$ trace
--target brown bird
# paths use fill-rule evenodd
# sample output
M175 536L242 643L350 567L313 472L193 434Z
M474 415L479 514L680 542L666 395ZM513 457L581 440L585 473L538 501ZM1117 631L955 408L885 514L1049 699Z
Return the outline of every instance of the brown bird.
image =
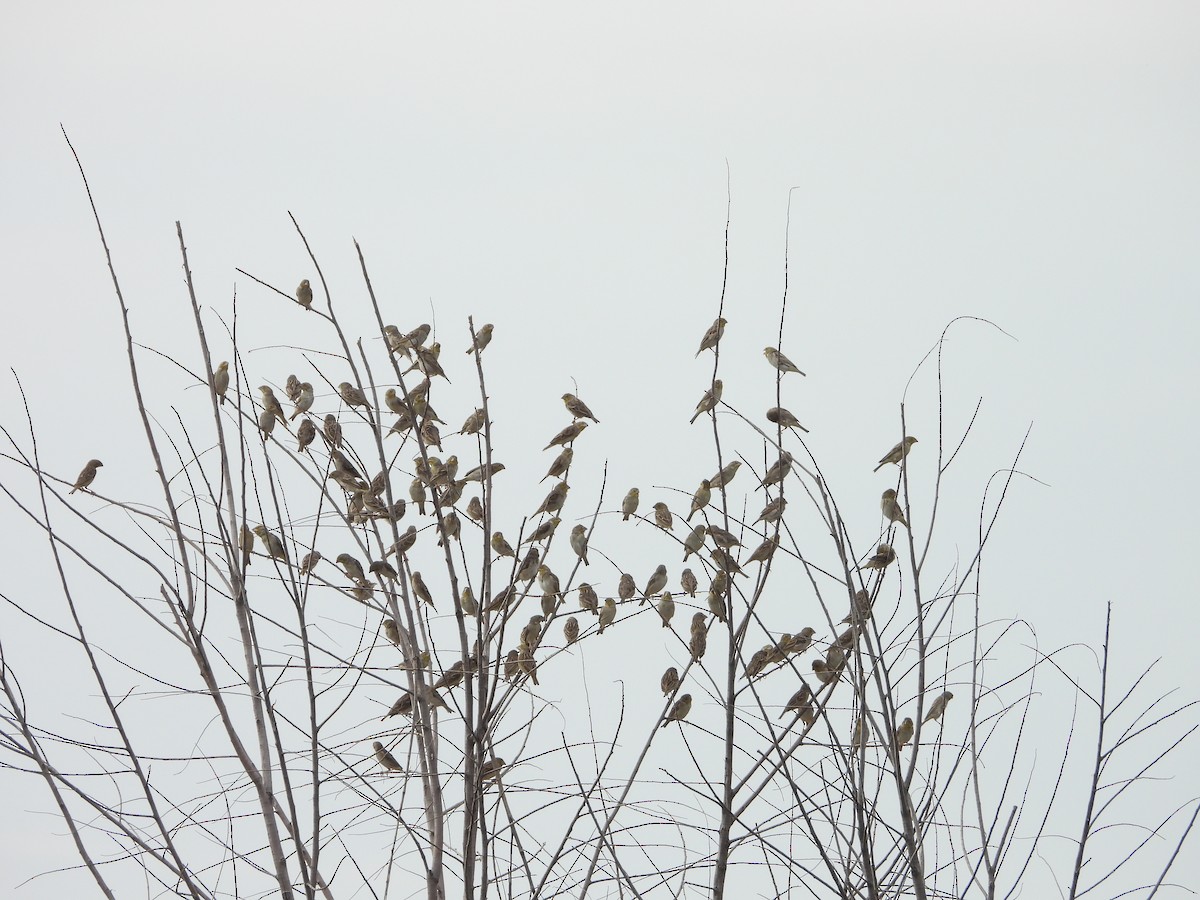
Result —
M390 549L388 555L394 552L404 556L415 544L417 536L417 530L415 525L410 525L397 542Z
M618 596L623 602L631 599L636 592L636 585L632 576L627 573L623 573L618 584Z
M623 515L623 521L627 521L631 515L635 514L639 505L640 493L639 488L635 487L629 490L622 502L621 511Z
M909 453L913 444L917 442L917 438L910 436L906 436L903 441L897 444L883 456L873 471L877 471L887 464L899 464Z
M581 608L585 611L590 612L594 615L598 613L599 599L597 593L589 583L581 583L578 588L579 592L579 603Z
M615 621L616 613L616 604L612 597L606 599L602 609L599 614L599 634L603 634L606 627Z
M659 593L665 587L668 580L667 566L659 564L650 577L643 592L643 597L641 603L645 603L647 599Z
M465 352L469 355L476 352L482 352L491 342L493 335L493 324L487 323L476 333L471 348Z
M296 296L297 300L306 310L310 310L313 300L313 294L309 279L303 279L300 283L296 291Z
M222 361L218 365L212 376L212 383L214 391L221 404L224 404L226 400L226 393L230 384L229 365L228 361Z
M690 522L693 516L708 505L711 499L711 482L706 479L701 482L700 486L693 496L692 500L691 509L686 521Z
M467 586L462 589L459 599L459 606L463 611L464 615L477 617L479 612L478 605L471 587Z
M717 619L723 623L727 621L726 607L723 595L715 591L709 590L707 597L707 604L710 611Z
M314 569L316 565L320 562L323 557L319 551L313 550L308 553L302 558L300 566L300 575L305 575Z
M746 560L747 564L755 562L766 562L772 556L779 545L779 540L777 536L772 536L759 545Z
M692 697L690 693L681 695L672 706L664 720L661 727L664 728L670 723L676 721L681 721L686 718L690 711L692 704Z
M411 501L417 504L420 515L425 515L425 503L427 499L427 495L424 484L419 477L410 482L409 497Z
M683 542L685 553L683 560L685 563L691 554L698 553L703 546L706 534L708 533L708 528L702 524L695 527Z
M567 393L561 396L567 410L575 419L590 419L598 424L598 420L586 404L573 394Z
M500 531L493 532L491 540L491 547L498 557L515 557L515 552L509 543Z
M676 667L672 666L665 671L660 680L660 687L665 697L668 696L678 688L680 682L679 673Z
M304 452L316 437L316 430L315 425L312 420L306 417L299 425L297 431L297 440L298 438L297 452Z
M698 586L697 578L690 568L685 568L681 574L681 585L684 591L690 597L694 597Z
M812 669L815 677L824 684L828 684L836 681L840 674L840 669L830 668L824 660L816 659L812 661Z
M881 543L878 547L874 555L869 558L863 565L864 568L880 570L884 569L896 559L896 554L892 547L885 543Z
M716 474L709 479L710 489L717 489L727 486L733 479L736 475L741 463L738 459L729 463Z
M266 549L268 554L271 558L287 562L288 558L284 544L278 536L267 530L265 526L259 525L252 529L261 541Z
M504 464L500 463L491 463L493 464L474 467L465 474L462 480L466 482L483 482L488 478L497 474L505 469Z
M420 572L415 570L412 574L411 583L415 596L430 606L434 608L434 603L429 590L424 581Z
M370 563L368 571L383 578L393 582L399 579L399 575L393 566L384 560L378 560Z
M771 423L776 424L783 428L796 428L808 434L808 429L804 428L790 411L785 408L779 407L773 407L767 411L766 417Z
M501 773L506 765L504 758L495 757L481 764L479 774L481 783L485 783L493 780L499 782Z
M564 446L574 441L587 428L588 422L583 420L579 420L561 430L543 449L546 450L554 446Z
M335 562L342 567L346 575L357 583L361 584L367 582L360 562L348 553L341 553L336 557Z
M792 455L788 451L782 451L779 458L768 470L763 477L762 486L768 486L780 483L790 471L793 461Z
M479 433L485 423L485 413L482 408L477 408L465 421L459 433L463 435L471 435Z
M881 499L881 509L885 517L892 523L897 522L907 528L908 524L905 518L902 508L896 499L897 495L895 490L889 488L883 492Z
M565 620L563 629L565 641L568 645L573 643L579 638L580 630L580 626L578 620L575 616L570 616Z
M698 357L704 350L714 348L722 337L727 321L723 318L718 317L705 333L695 356Z
M791 372L795 372L803 376L806 374L797 368L790 359L777 349L772 347L766 347L763 352L765 357L770 364L779 371L784 374Z
M540 551L535 547L531 547L522 561L517 573L517 580L522 581L530 581L536 576L540 560Z
M721 379L717 379L712 382L712 387L706 391L696 406L695 412L689 424L693 424L702 415L714 409L720 401L723 393L723 383Z
M287 418L282 408L270 387L266 385L262 385L259 389L261 393L264 410L281 423L287 426L288 422Z
M653 504L655 523L658 527L668 531L673 531L673 517L666 503L662 502Z
M791 712L798 713L807 726L811 726L815 721L815 713L812 706L813 695L810 687L806 683L791 696L780 718Z
M670 626L670 622L675 612L675 604L672 596L670 592L664 592L657 605L657 611L665 628Z
M473 496L468 503L466 509L466 513L474 522L481 522L484 517L484 511L479 496Z
M707 635L706 624L707 616L702 612L697 612L693 616L690 628L689 650L693 659L698 660L703 657L706 651L706 643Z
M504 663L504 676L506 680L512 681L520 672L519 655L519 651L515 649L508 651Z
M309 382L301 383L300 392L294 400L294 410L290 418L292 420L310 409L314 400L313 387Z
M338 386L338 392L347 405L351 407L363 407L370 408L370 404L362 390L348 382L343 381Z
M374 750L375 757L379 764L389 771L402 771L403 767L401 765L392 753L386 749L380 741L374 741L372 745Z
M851 603L851 609L847 616L843 618L839 624L854 623L864 622L870 618L872 602L870 598L869 592L864 589L857 591Z
M787 505L787 499L781 496L767 504L753 524L764 522L769 524L777 522L782 517Z
M534 514L535 516L545 512L552 514L561 510L565 502L566 497L569 490L569 485L565 482L560 482L552 488Z
M400 632L396 622L390 618L383 619L383 631L388 640L394 645L399 646L401 639Z
M943 691L931 704L925 717L922 721L925 723L931 721L938 721L942 716L948 703L954 696L950 691Z
M573 459L573 449L567 446L555 459L541 481L551 478L560 478L565 475L569 468Z
M896 745L897 751L901 750L912 738L914 731L914 724L912 718L907 716L896 730Z
M342 445L342 430L340 425L335 416L331 414L327 414L323 420L323 434L331 448L340 448Z
M587 558L588 540L585 526L581 524L577 524L572 530L570 537L570 545L578 557L582 560L585 565L590 565Z
M69 494L73 494L78 490L86 490L92 483L96 477L98 468L102 467L103 463L97 459L91 459L86 464L77 478Z

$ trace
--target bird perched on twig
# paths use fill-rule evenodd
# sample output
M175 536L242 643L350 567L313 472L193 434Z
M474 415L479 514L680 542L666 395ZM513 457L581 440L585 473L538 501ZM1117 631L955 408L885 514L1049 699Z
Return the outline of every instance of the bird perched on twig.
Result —
M295 292L297 300L306 310L311 310L313 299L313 294L309 279L303 279L300 283Z
M673 531L673 517L666 503L662 502L653 504L655 523L658 527L668 531Z
M590 612L594 615L598 614L599 600L597 593L591 585L587 583L581 583L578 588L579 594L579 603L582 610Z
M493 335L493 323L487 323L480 328L476 333L471 347L465 352L469 355L476 352L482 352L491 342Z
M668 579L667 569L665 565L659 564L650 577L645 587L640 605L645 603L647 599L656 595L666 586Z
M665 697L668 696L676 690L679 684L679 673L676 667L672 666L666 670L660 680L660 687Z
M763 352L765 357L770 364L779 371L784 374L791 372L795 372L803 376L806 374L797 368L792 361L780 351L775 348L767 346Z
M615 621L616 613L616 604L612 597L606 599L603 606L600 611L598 619L599 623L599 627L598 634L603 634L604 630Z
M698 586L698 581L691 568L685 568L681 574L681 585L684 591L690 597L694 597Z
M299 425L297 431L297 452L305 452L308 446L312 443L316 436L316 429L312 420L306 417Z
M564 446L574 441L588 427L588 422L584 420L579 420L561 430L543 449L546 450L554 446Z
M93 482L97 474L98 468L102 467L103 463L98 459L92 459L88 461L79 474L69 494L72 494L79 490L86 490Z
M694 414L689 424L693 424L700 416L714 409L720 401L723 391L723 382L719 378L713 381L712 385L704 394L698 403Z
M380 741L374 741L372 745L374 750L376 760L388 771L402 771L403 767L401 765L392 753L386 749Z
M690 555L697 553L703 547L705 538L708 530L706 526L702 524L695 527L684 541L685 554L682 561L686 562Z
M808 434L808 429L804 428L790 411L785 408L779 407L773 407L767 411L766 417L771 423L776 424L783 428L796 428Z
M578 620L575 616L570 616L565 620L563 629L565 641L568 645L573 643L578 640L580 632L580 626Z
M545 512L552 514L561 510L565 502L566 497L570 487L565 481L561 481L552 488L534 514L535 516Z
M640 492L638 488L634 487L629 490L622 502L621 511L623 515L623 521L627 521L637 510L640 498Z
M705 333L700 343L699 348L695 356L698 357L704 350L714 348L722 337L727 322L724 318L718 317Z
M881 510L890 523L898 523L907 528L908 524L905 518L902 508L896 499L897 495L895 490L889 488L883 492L881 499Z
M567 446L555 459L548 470L546 474L541 480L543 481L549 478L561 478L568 470L573 459L573 448Z
M889 545L885 543L881 543L877 548L875 554L868 559L863 565L864 568L880 570L884 569L896 559L896 555L894 549Z
M588 406L575 395L571 393L566 393L562 395L562 399L567 410L576 419L590 419L598 424L598 421Z
M681 721L686 718L690 711L692 704L692 697L690 693L681 695L672 706L660 727L664 728L672 722Z
M588 540L585 526L581 524L574 526L570 535L570 544L573 550L585 565L590 565L587 558Z
M955 696L949 691L943 691L931 704L926 715L922 721L925 723L931 721L938 721L942 716L948 703Z
M693 516L708 505L711 499L711 482L707 479L701 481L701 484L693 496L690 511L686 521L690 522Z
M741 464L740 460L733 460L724 467L715 475L709 479L710 489L717 489L727 486L733 479L736 475Z
M914 724L912 718L907 716L896 730L896 747L897 751L901 750L912 738L914 731Z
M903 441L897 444L882 457L873 471L877 471L887 464L899 464L909 453L913 444L917 443L917 438L910 436L906 436Z
M670 622L675 612L675 604L669 591L663 593L657 605L657 611L661 618L664 628L670 626Z
M226 400L226 393L230 384L229 365L228 361L223 361L218 364L217 369L213 372L212 381L214 391L221 404L224 404Z
M338 384L338 393L348 406L353 407L360 407L370 408L370 404L362 390L348 382L345 381Z
M515 557L515 552L512 547L499 530L493 533L491 540L491 547L498 557Z

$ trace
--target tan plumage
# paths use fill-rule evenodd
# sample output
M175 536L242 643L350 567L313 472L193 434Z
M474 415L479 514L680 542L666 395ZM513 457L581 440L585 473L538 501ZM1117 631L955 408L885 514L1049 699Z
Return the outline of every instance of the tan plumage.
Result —
M627 601L631 599L636 592L636 585L632 576L627 573L623 573L618 582L618 596L623 601Z
M543 563L538 570L538 581L543 594L544 602L548 598L550 606L548 611L543 610L547 618L552 615L557 605L558 600L561 594L561 583L557 575Z
M380 741L374 741L372 745L374 750L375 757L379 764L389 771L402 771L403 767L401 765L392 753L386 749Z
M694 597L698 586L698 582L696 576L690 568L685 568L681 574L681 585L685 593L690 597Z
M410 484L409 495L410 500L417 505L421 515L425 515L425 503L427 499L427 494L424 483L419 477L414 479Z
M473 496L468 503L466 509L466 513L474 522L481 522L485 514L480 498L477 496Z
M470 586L467 586L462 589L459 599L459 605L465 615L470 616L477 617L479 612L478 605L473 592Z
M312 571L322 558L322 554L318 550L313 550L308 553L302 558L299 571L301 576L305 575Z
M693 616L690 628L689 650L693 659L698 660L702 658L706 652L707 634L706 622L708 617L702 612L697 612Z
M668 579L668 574L666 566L659 564L648 580L643 593L642 604L647 599L659 593L666 586Z
M438 546L443 546L445 541L452 539L456 539L461 541L461 521L456 513L452 511L445 515L439 528L441 535L438 542Z
M254 526L252 530L262 542L269 556L272 558L286 562L288 558L284 544L278 536L267 530L264 525Z
M483 763L480 768L480 779L481 783L485 783L489 781L501 781L500 776L507 763L503 758L496 757Z
M780 717L781 718L789 713L798 713L807 726L811 726L815 720L815 713L812 706L813 695L810 687L806 683L790 697Z
M335 561L344 571L347 576L357 583L361 584L367 582L360 562L348 553L342 553L337 556Z
M265 442L272 433L276 420L275 416L269 409L265 409L259 412L258 421L258 425L261 439Z
M491 547L498 557L515 557L515 552L512 547L499 530L493 533L491 540Z
M766 562L772 556L779 545L779 540L777 536L771 536L762 542L751 554L746 560L747 564L757 562Z
M869 558L863 565L864 568L881 570L893 562L896 558L895 552L891 546L885 543L881 543L878 547L874 555Z
M215 395L219 398L220 403L224 404L226 400L226 394L230 383L229 364L227 361L222 361L218 365L212 376L212 383Z
M369 572L389 581L394 582L398 580L399 576L397 571L391 564L383 560L378 560L370 563L368 570Z
M568 645L573 643L578 639L580 632L580 625L576 616L571 616L566 619L563 626L564 637Z
M670 592L664 592L657 605L657 611L660 616L664 627L669 627L672 618L675 612L675 604L672 596Z
M698 553L703 546L708 528L702 524L695 527L684 541L684 547L685 553L683 560L685 563L691 554Z
M914 731L914 724L912 718L907 716L896 730L896 745L897 751L901 750L912 738Z
M707 595L707 604L710 611L717 619L723 623L727 621L726 605L723 595L717 592L710 590Z
M541 481L551 478L560 478L566 474L573 460L573 448L567 447L557 456Z
M779 407L773 407L767 411L766 417L771 423L776 424L783 428L796 428L808 434L808 429L804 428L790 411L785 408Z
M522 581L527 581L531 580L536 576L540 560L540 553L537 547L531 547L522 561L517 573L517 580Z
M693 516L708 505L711 499L711 482L706 479L701 482L699 487L693 496L690 511L686 521L690 522Z
M573 527L570 537L570 545L577 556L582 560L585 565L590 565L587 558L588 540L585 525L579 524Z
M399 629L396 622L390 618L383 619L383 631L386 638L394 645L399 646L401 641L401 637Z
M342 445L342 430L340 424L333 414L327 414L323 420L323 434L331 448L340 448Z
M733 460L725 466L715 475L709 479L710 489L718 489L726 486L734 479L741 464L739 460Z
M460 430L460 434L465 435L471 435L479 433L482 429L485 422L485 411L481 408L477 408L474 412L470 414L464 422Z
M297 452L305 452L308 446L312 443L316 436L316 427L312 420L306 417L299 425L297 431Z
M338 388L339 395L348 406L353 407L363 407L370 408L370 404L362 390L348 382L343 382L339 383Z
M469 355L476 352L482 352L491 342L493 335L493 324L487 323L480 328L476 333L471 347L465 352Z
M871 608L872 602L868 591L864 589L857 591L851 603L851 610L838 624L865 622L871 615Z
M726 572L732 575L742 574L742 569L735 558L724 548L718 547L710 551L710 555L718 569Z
M664 728L672 722L681 721L686 718L690 711L692 704L692 695L689 693L679 697L672 706L660 727Z
M634 487L629 490L622 502L621 511L623 515L623 521L628 520L637 510L639 504L640 492L638 488Z
M673 531L673 516L666 503L662 502L658 502L653 505L655 522L656 526L668 531Z
M262 396L262 402L264 410L269 413L278 421L286 426L288 421L281 406L270 387L266 385L262 385L259 389Z
M512 681L520 672L519 657L519 651L515 649L508 651L504 663L504 676L506 680Z
M672 666L667 669L663 674L660 680L660 687L665 697L668 696L678 688L680 682L679 673L676 667Z
M689 424L693 424L700 416L714 409L720 401L723 393L723 382L719 378L713 381L712 385L703 395L696 407L695 412Z
M895 490L889 488L883 492L881 499L881 510L890 523L898 523L907 528L908 524L904 515L903 510L896 498L897 494Z
M840 669L831 668L824 660L818 659L814 659L811 664L814 675L821 683L826 684L836 681L840 673Z
M716 546L725 549L731 549L735 547L741 546L741 542L729 531L716 525L707 525L707 531L708 535Z
M769 486L781 483L791 469L793 458L789 452L783 451L780 455L779 459L769 468L765 474L762 482L763 486Z
M932 702L922 722L939 721L945 711L947 703L955 696L949 691L944 691Z
M542 513L555 513L561 510L564 504L570 486L565 482L559 482L552 488L533 515L538 515Z
M294 409L290 419L293 420L310 409L314 401L314 395L311 383L305 382L301 384L300 392L295 401Z
M91 459L85 465L79 474L69 494L72 494L79 490L86 490L93 482L97 474L98 468L102 467L103 463L97 459Z
M285 384L285 393L289 400L294 403L301 394L301 383L298 378L294 373L290 373L287 377Z
M417 530L415 525L410 525L395 544L389 549L389 554L396 553L403 555L407 553L415 544L417 536Z
M797 368L790 359L774 347L765 347L763 353L769 364L784 374L791 372L795 372L803 376L806 374Z
M587 583L581 583L578 588L579 594L579 602L581 609L596 615L598 611L599 603L598 595L591 585Z
M756 651L747 664L745 675L747 679L752 679L761 673L770 661L773 649L773 645L768 645Z
M543 449L546 450L554 446L564 446L574 441L588 427L588 422L584 420L579 420L561 430Z
M787 505L787 498L780 496L767 504L753 524L757 524L761 522L769 524L777 522L782 517Z
M598 424L598 420L586 404L573 394L569 393L562 394L562 399L567 410L575 419L590 419Z
M295 291L297 300L306 310L310 310L313 300L313 294L309 279L303 279Z
M724 318L718 317L705 333L700 343L699 348L695 356L698 357L704 350L715 348L722 336L727 322Z
M497 474L505 469L505 465L501 463L491 463L493 464L478 466L473 468L464 475L462 480L466 482L484 482L488 478Z
M599 614L599 634L603 634L604 630L615 621L616 613L616 605L613 598L607 598Z
M424 581L420 571L413 572L411 581L413 592L416 597L430 606L434 608L434 603L430 592Z
M913 444L917 443L917 438L908 435L904 440L897 444L882 457L873 471L877 471L885 465L890 464L899 464L909 453Z

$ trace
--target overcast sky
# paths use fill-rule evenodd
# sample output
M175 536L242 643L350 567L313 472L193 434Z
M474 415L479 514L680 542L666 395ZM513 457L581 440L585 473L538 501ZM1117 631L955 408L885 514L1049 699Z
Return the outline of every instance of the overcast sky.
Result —
M760 350L778 339L787 203L792 198L785 351L809 376L784 388L845 508L863 511L862 546L876 535L882 478L869 470L900 433L899 408L910 375L952 318L975 315L997 324L957 323L945 351L947 431L960 432L983 397L976 429L950 481L940 551L946 569L974 547L974 520L987 478L1011 463L1028 428L1019 480L996 532L984 578L990 615L1028 619L1044 647L1101 640L1105 603L1113 603L1121 674L1163 656L1155 687L1195 696L1195 526L1187 499L1196 455L1200 253L1200 12L1193 3L817 4L500 4L442 9L390 4L74 4L11 5L0 40L0 261L9 317L0 334L0 418L20 431L24 414L9 366L26 386L46 470L70 479L89 456L102 457L105 488L151 499L154 485L129 392L117 310L81 182L59 128L65 126L88 171L140 341L199 369L173 223L181 220L203 304L226 315L236 289L244 347L314 344L316 331L234 267L289 289L313 271L286 213L303 226L352 329L371 335L352 239L361 242L386 317L406 329L431 319L459 366L468 314L495 325L490 376L515 484L533 484L551 460L539 448L564 423L559 395L576 389L601 418L576 456L588 469L571 496L590 511L607 461L610 509L631 484L691 489L714 468L711 441L685 424L712 371L692 356L721 299L728 172L731 212L723 369L727 401L758 417L774 402L774 380ZM0 893L47 868L76 861L39 834L61 833L41 784L0 774L3 792L20 782L20 810L1 816ZM909 431L922 437L909 474L927 484L933 473L937 400L928 364L908 388ZM12 598L42 590L50 574L8 566L1 589ZM277 385L286 369L277 350L248 353ZM14 896L55 897L63 882L42 878ZM1200 792L1194 767L1170 788L1179 798ZM44 541L12 538L13 549L44 554ZM5 533L24 526L3 506Z

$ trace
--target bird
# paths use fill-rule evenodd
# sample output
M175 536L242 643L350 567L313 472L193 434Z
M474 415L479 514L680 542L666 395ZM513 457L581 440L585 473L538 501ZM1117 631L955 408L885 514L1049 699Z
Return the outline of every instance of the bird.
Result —
M719 526L710 524L706 527L708 535L718 547L725 549L741 546L741 542L729 531Z
M257 525L252 530L263 543L270 557L276 559L286 562L288 558L285 547L280 538L266 529L264 525Z
M942 716L948 703L955 696L949 691L944 691L932 702L925 717L922 721L925 723L931 721L938 721Z
M713 381L711 388L706 391L698 403L694 414L689 424L693 424L702 415L714 409L721 400L723 389L723 383L721 379L717 379Z
M419 571L413 571L411 580L413 591L416 597L432 607L434 607L434 603L429 590L424 581Z
M673 516L665 502L658 502L653 505L655 522L656 526L668 531L673 531Z
M780 483L790 471L792 465L793 459L792 455L786 451L782 451L780 455L779 459L770 467L764 475L762 482L763 487Z
M718 473L709 479L710 489L718 489L726 486L732 481L741 465L740 461L734 460L721 469Z
M553 607L557 605L557 601L561 593L561 585L560 580L557 575L544 564L541 564L538 570L538 581L543 593L543 597L549 597L552 605L551 612L544 614L548 617L553 613Z
M473 496L466 507L466 513L473 521L480 522L484 517L484 512L480 498L477 496Z
M303 279L299 284L295 293L297 300L306 310L310 310L313 300L313 294L309 279Z
M259 389L261 393L264 410L286 426L288 421L281 406L270 387L266 385L261 385Z
M785 408L779 407L773 407L767 411L766 416L767 420L784 428L796 428L808 434L808 429L804 428L790 411Z
M663 674L660 680L660 687L665 697L668 696L676 690L680 682L678 669L673 666L667 669Z
M540 553L537 547L531 547L522 561L517 573L517 580L523 581L527 581L531 580L535 577L540 560Z
M454 539L461 541L461 521L456 512L452 511L443 517L440 527L442 536L439 539L438 546L443 546L445 540Z
M684 591L690 597L694 597L698 586L698 582L696 577L691 568L685 568L681 574L681 585Z
M707 604L710 611L721 623L727 622L726 607L723 595L715 591L710 590L707 595Z
M811 666L815 677L824 684L828 684L836 681L840 673L840 669L833 668L829 667L825 661L820 659L816 659L812 661Z
M285 393L289 400L294 403L301 393L301 383L298 378L294 373L290 373L287 377L285 384Z
M661 618L664 628L670 626L670 622L675 612L675 604L672 596L670 592L664 592L657 605L657 611Z
M542 450L547 450L554 446L564 446L574 441L588 427L588 422L584 420L579 420L561 430Z
M520 668L519 663L519 651L515 649L508 651L504 663L504 676L506 680L512 681L519 672Z
M504 470L506 465L500 463L493 463L475 467L470 470L463 476L462 480L466 482L483 482L492 476Z
M414 479L410 484L409 495L410 500L418 505L419 513L425 515L425 503L427 499L427 495L424 484L419 477Z
M670 723L676 721L681 721L686 718L690 711L692 704L692 697L690 693L685 693L676 700L664 720L661 727L664 728Z
M462 589L459 600L459 605L465 615L477 617L479 612L477 603L473 591L468 585Z
M896 498L898 493L893 489L889 488L883 492L881 499L881 510L890 523L898 523L907 528L908 524L904 515L903 510Z
M392 753L386 749L380 741L374 741L372 745L374 750L375 757L379 764L389 771L402 771L403 767L401 765ZM307 284L307 281L302 283Z
M471 435L476 434L482 429L485 422L485 413L482 408L478 408L468 416L459 432L462 435Z
M582 610L590 612L594 615L598 613L599 599L597 593L591 585L587 583L581 583L578 588L579 594L579 603Z
M289 420L293 420L298 416L308 411L311 407L314 401L313 387L311 383L305 382L301 384L300 394L295 400L295 406L292 414Z
M887 464L899 464L909 453L913 444L918 442L917 438L912 436L906 436L904 440L897 444L882 457L873 471L877 471Z
M86 490L92 483L96 477L98 468L102 467L103 463L98 459L90 459L83 468L79 474L69 494L72 494L79 490Z
M492 323L487 323L476 333L471 347L465 352L469 355L478 352L482 352L492 340L494 327Z
M394 567L389 563L384 560L378 560L370 563L368 571L381 577L393 582L398 580L399 576Z
M693 617L690 627L689 649L693 660L700 660L705 655L707 634L706 623L707 616L702 612L696 612Z
M772 654L773 646L767 645L755 652L747 664L745 674L747 679L752 679L758 675L765 669L769 662Z
M701 484L693 496L690 511L686 521L690 522L693 516L708 505L711 499L711 482L707 479L701 481Z
M714 348L722 337L727 322L724 318L718 317L705 333L700 343L699 348L695 356L698 357L704 350Z
M765 357L770 364L779 371L784 374L791 372L795 372L803 376L806 374L797 368L791 360L776 348L767 346L763 352Z
M623 521L627 521L636 511L638 507L640 496L639 488L634 487L630 489L622 501L621 510L623 517Z
M602 608L599 614L599 634L603 634L606 627L614 622L616 615L616 605L612 597L606 599Z
M342 553L337 556L335 561L342 567L346 575L357 583L365 583L366 579L364 573L361 563L348 553Z
M760 522L771 524L777 522L782 517L787 505L787 501L785 497L780 496L767 504L753 524L757 524Z
M323 557L319 551L313 550L308 553L302 558L299 571L302 576L307 574L313 570Z
M220 403L224 404L226 400L226 393L230 384L229 365L228 361L222 361L218 365L212 376L212 383L215 394L219 399Z
M411 412L394 388L388 388L384 394L385 404L389 410L398 416L411 418Z
M333 414L327 414L323 420L323 434L328 443L331 448L340 448L342 445L342 432L340 424Z
M579 524L573 527L570 537L570 545L578 557L583 561L585 565L589 565L587 554L588 537L586 533L585 525Z
M837 636L835 644L838 648L844 651L849 650L857 644L859 634L859 630L857 626L852 625Z
M297 452L304 452L316 437L316 429L312 420L306 417L299 425L297 431Z
M636 585L632 576L627 573L623 573L620 578L618 584L618 596L623 601L627 601L631 599L636 592Z
M780 718L790 712L799 713L801 719L810 727L815 721L815 714L812 707L813 694L810 687L806 683L792 695L781 714Z
M665 565L659 564L648 580L643 593L642 603L645 603L646 599L659 593L666 586L668 579L667 569Z
M884 569L896 559L896 554L892 547L884 542L878 545L875 554L868 559L863 565L864 568L880 570Z
M394 543L389 551L389 555L393 552L402 555L406 554L415 544L417 536L417 530L415 525L410 525L406 531L400 537L398 541Z
M390 618L383 619L383 631L388 640L394 645L399 646L401 639L400 632L396 622Z
M912 718L907 716L896 730L896 747L897 751L902 750L912 737L914 732L914 724Z
M552 514L561 510L564 504L570 486L564 481L560 481L552 488L534 514L535 516L545 512Z
M751 554L746 560L747 564L755 562L766 562L772 556L779 545L779 541L778 536L771 536L762 542Z
M485 783L489 781L500 781L500 775L506 764L504 759L499 757L495 757L482 764L479 770L479 775L481 783Z
M718 547L710 551L710 555L718 569L725 571L733 575L742 574L742 569L734 557L724 548Z
M538 645L540 641L543 623L547 617L543 614L539 614L531 617L526 626L523 627L520 634L520 646L527 650L530 650Z
M598 420L586 404L573 394L567 392L561 396L567 410L575 419L589 419L598 424Z
M569 468L573 459L573 449L567 446L555 459L552 463L546 474L541 480L542 482L548 478L560 478L565 475Z
M362 390L348 382L339 382L338 389L339 394L349 407L355 407L360 406L370 409L370 404Z
M841 624L863 622L870 618L872 602L868 591L864 589L858 591L852 599L850 612L838 623Z
M515 552L509 543L500 531L493 532L491 540L491 546L494 552L500 557L515 557Z
M563 630L565 639L568 645L577 641L580 633L580 626L578 620L575 616L570 616L565 620Z
M685 554L682 561L686 562L689 556L698 552L703 547L708 528L702 524L695 527L684 541Z

